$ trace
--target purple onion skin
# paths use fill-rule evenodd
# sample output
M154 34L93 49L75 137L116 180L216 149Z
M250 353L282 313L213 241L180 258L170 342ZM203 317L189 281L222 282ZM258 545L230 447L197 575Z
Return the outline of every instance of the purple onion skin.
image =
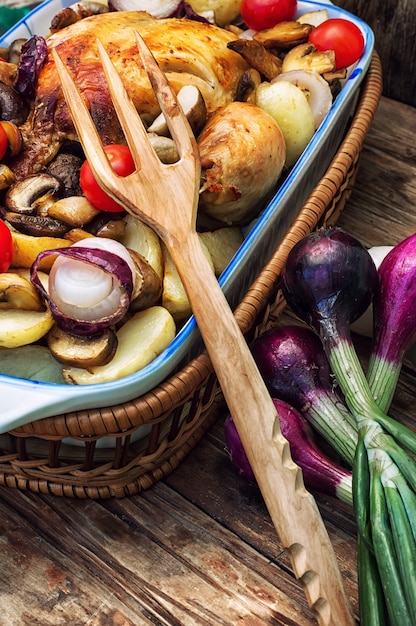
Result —
M17 72L17 76L14 87L17 92L24 97L29 98L33 97L35 90L35 86L38 75L48 57L48 50L46 41L43 37L35 35L30 38L22 47L22 49Z
M385 257L379 267L379 283L375 293L373 309L374 313L373 353L379 358L401 366L405 353L416 340L416 234L413 234L395 246Z
M282 275L282 289L284 297L295 314L318 332L328 342L337 342L338 336L351 342L349 325L363 313L371 303L378 279L377 269L369 253L361 243L338 227L330 227L311 233L298 242L289 253Z
M337 487L343 480L351 477L350 473L335 463L331 459L321 452L314 441L312 432L307 422L298 411L281 400L272 399L278 413L282 435L286 438L290 445L292 460L302 469L305 485L308 489L334 497L339 497L337 493ZM249 483L255 484L256 480L245 452L231 415L228 415L225 420L224 431L226 445L233 465L240 475Z
M129 306L133 289L133 278L131 270L127 262L117 255L105 250L86 247L70 247L43 251L37 257L31 268L30 280L48 303L57 325L63 330L74 335L85 336L92 336L101 333L103 329L115 324L123 318ZM91 263L116 277L120 288L120 307L116 314L112 316L91 321L80 320L69 318L61 312L44 288L37 274L37 269L41 260L49 256L53 256L58 254L77 260Z
M254 342L251 348L252 353L263 379L272 396L282 399L299 411L303 411L304 407L309 404L313 404L317 396L329 395L339 400L334 391L334 382L329 363L319 338L311 329L293 325L274 328L265 333Z

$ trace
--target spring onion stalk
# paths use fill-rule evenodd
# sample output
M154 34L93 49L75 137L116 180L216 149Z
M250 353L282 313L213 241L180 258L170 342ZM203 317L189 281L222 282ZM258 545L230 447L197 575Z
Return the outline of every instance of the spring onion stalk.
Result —
M314 329L320 337L326 354L349 409L356 419L359 435L367 454L357 453L353 471L355 486L363 482L363 487L354 489L354 504L359 529L363 539L359 545L372 550L375 557L389 617L393 626L416 626L416 613L413 609L416 592L416 576L412 567L405 573L401 564L414 558L416 547L414 540L415 511L408 507L412 499L408 494L407 506L403 504L398 515L394 515L396 498L400 492L400 485L407 484L408 492L416 493L416 461L402 446L412 452L416 452L416 434L385 414L375 401L352 342L349 326L367 307L377 286L378 276L374 263L367 251L357 240L338 228L327 228L306 237L295 245L289 255L282 276L283 294L294 312ZM368 602L368 598L360 598L360 602ZM376 603L372 610L380 611Z
M361 536L362 535L358 535L358 553L359 557L358 562L359 596L362 600L360 603L360 623L364 626L386 626L386 612L384 598L379 574L376 561L372 550L367 545Z
M378 269L379 277L378 286L375 291L373 307L373 344L367 371L367 378L371 392L376 402L383 412L388 411L395 391L403 360L406 353L416 339L416 309L414 305L416 297L416 234L413 234L392 248L383 259Z
M328 360L319 339L311 329L297 325L286 326L273 328L256 339L251 348L252 353L261 374L271 395L286 402L302 414L316 431L325 439L348 465L352 467L357 441L357 427L354 418L346 408L340 396L336 391L334 378L331 372Z

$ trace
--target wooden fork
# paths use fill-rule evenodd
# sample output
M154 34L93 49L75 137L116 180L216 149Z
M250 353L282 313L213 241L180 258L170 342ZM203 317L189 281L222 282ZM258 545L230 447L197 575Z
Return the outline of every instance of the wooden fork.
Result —
M180 160L173 164L162 164L149 144L143 124L102 44L97 42L101 59L114 105L137 167L136 171L128 177L117 177L105 155L99 136L81 96L64 63L54 49L53 53L63 90L77 133L96 178L104 190L125 207L127 211L153 228L165 243L178 269L204 342L270 515L284 548L288 550L296 577L302 581L309 605L314 611L319 623L326 626L353 626L354 621L332 546L314 498L304 487L302 473L291 457L289 444L281 434L277 413L240 329L202 249L195 227L200 179L200 166L197 144L188 123L164 74L140 36L136 33L137 43L143 64L167 121L169 129L179 151Z

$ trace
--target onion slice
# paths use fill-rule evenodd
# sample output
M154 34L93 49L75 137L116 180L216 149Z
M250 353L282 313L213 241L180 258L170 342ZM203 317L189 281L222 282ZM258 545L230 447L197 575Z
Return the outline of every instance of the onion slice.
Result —
M122 319L129 307L134 285L134 276L130 263L123 257L111 251L90 246L84 240L67 248L42 251L31 268L31 281L41 293L49 305L58 327L67 332L78 335L92 335L100 333L103 329L115 324ZM58 255L52 267L49 278L48 293L38 276L37 269L42 259L53 255Z
M284 72L274 78L271 82L287 81L292 83L304 92L307 97L308 101L313 113L315 122L315 130L319 127L323 120L326 116L332 106L333 100L332 92L328 83L319 73L313 70L293 70Z

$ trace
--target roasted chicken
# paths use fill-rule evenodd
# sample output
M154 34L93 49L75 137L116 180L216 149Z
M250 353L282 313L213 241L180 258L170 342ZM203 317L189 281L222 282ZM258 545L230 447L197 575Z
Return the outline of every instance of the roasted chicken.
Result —
M231 33L214 25L183 19L156 19L143 12L108 12L83 19L51 35L47 41L49 50L55 47L71 71L78 86L89 106L103 143L116 143L121 141L121 130L112 107L97 52L96 39L99 38L107 50L123 80L130 95L141 115L147 120L152 120L160 111L147 77L142 69L135 42L134 31L138 29L177 92L184 85L195 85L203 95L209 113L234 100L240 78L248 66L241 56L227 48L227 43L235 38ZM23 127L24 148L13 164L13 170L19 179L40 170L54 157L65 140L76 138L69 112L62 94L53 60L50 55L38 77L35 100L31 113Z

